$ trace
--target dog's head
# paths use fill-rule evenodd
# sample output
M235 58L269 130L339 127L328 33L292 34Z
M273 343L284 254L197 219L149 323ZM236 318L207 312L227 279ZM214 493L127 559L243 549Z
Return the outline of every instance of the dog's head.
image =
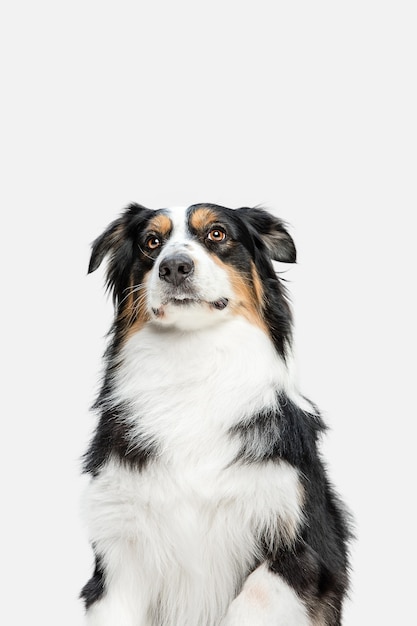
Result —
M271 259L292 264L296 258L295 246L282 221L262 209L256 208L231 209L211 204L199 204L186 208L163 209L154 211L133 203L93 244L89 273L98 268L104 257L108 254L107 287L112 292L117 312L115 326L118 339L124 339L148 323L184 330L199 329L239 314L270 333L289 334L290 316L282 288L273 268Z

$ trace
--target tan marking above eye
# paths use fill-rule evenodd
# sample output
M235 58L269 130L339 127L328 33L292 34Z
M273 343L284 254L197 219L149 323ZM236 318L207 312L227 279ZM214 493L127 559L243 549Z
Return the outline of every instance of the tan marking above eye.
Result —
M147 230L150 234L150 235L158 233L163 237L161 238L167 238L171 232L172 228L172 221L167 215L163 214L159 214L152 218L148 225Z
M207 238L211 241L219 243L220 242L224 241L226 238L226 234L222 229L218 228L215 227L210 230L207 236Z
M191 216L190 220L190 224L192 228L198 232L202 232L207 230L214 222L218 221L218 216L215 211L208 207L203 206L194 210Z

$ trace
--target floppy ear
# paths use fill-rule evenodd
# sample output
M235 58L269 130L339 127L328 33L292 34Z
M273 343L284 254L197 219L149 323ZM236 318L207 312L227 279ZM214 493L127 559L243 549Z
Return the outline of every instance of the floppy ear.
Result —
M127 259L127 253L130 242L134 240L143 224L146 220L153 212L145 207L136 203L131 203L124 211L120 217L111 223L108 227L92 244L92 251L88 269L88 273L94 272L101 264L106 255L112 253L113 257L116 256L116 260L122 262Z
M296 263L296 250L294 242L287 230L285 222L269 213L263 209L257 208L243 208L239 210L250 227L256 234L266 248L272 260L288 263Z
M104 258L109 255L109 261L107 269L106 284L107 290L112 292L114 304L123 300L123 294L129 283L132 267L136 257L135 252L138 234L152 211L135 203L128 206L120 217L113 222L109 226L93 243L88 273L94 272L101 264Z
M122 237L123 227L123 218L119 218L109 225L109 227L93 242L91 255L88 269L88 273L94 272L101 264L105 256L115 249L117 246L118 241L120 241Z

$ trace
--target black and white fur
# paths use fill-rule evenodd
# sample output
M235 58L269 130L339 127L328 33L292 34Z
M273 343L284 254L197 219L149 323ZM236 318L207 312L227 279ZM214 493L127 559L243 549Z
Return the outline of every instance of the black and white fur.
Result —
M133 204L93 243L90 272L108 256L107 283L115 302L115 318L106 357L106 374L95 406L100 418L85 459L85 471L92 475L83 506L96 561L94 574L82 591L88 626L335 626L341 624L342 603L347 589L347 544L349 536L345 513L330 485L317 450L317 439L325 427L315 407L300 395L295 385L291 335L291 314L282 285L270 259L295 263L295 246L282 221L258 208L229 209L209 204L155 211Z

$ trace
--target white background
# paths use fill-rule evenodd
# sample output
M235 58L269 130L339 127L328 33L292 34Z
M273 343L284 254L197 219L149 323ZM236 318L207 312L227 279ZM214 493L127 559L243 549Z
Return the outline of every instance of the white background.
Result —
M14 0L1 3L1 282L2 292L1 555L2 595L0 621L5 624L81 625L83 612L76 596L90 574L91 555L80 519L78 502L85 482L79 476L79 460L95 422L88 410L98 386L101 353L113 310L103 294L103 271L86 277L90 243L131 200L153 207L208 201L234 207L263 203L289 222L298 248L299 264L286 272L296 313L298 361L302 391L320 406L331 429L322 448L333 480L355 516L357 540L353 549L352 599L346 609L345 626L412 624L415 618L415 523L410 502L415 499L415 246L417 111L415 2L391 1L280 1L140 2Z

